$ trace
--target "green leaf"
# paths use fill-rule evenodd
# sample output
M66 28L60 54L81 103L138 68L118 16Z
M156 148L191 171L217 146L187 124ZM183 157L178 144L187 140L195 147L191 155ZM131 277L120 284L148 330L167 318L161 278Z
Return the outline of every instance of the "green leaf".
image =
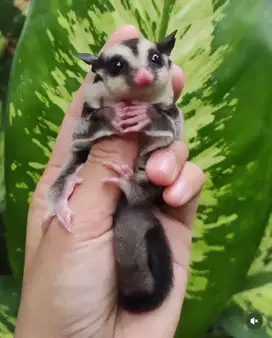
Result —
M4 223L2 214L0 214L0 258L0 275L4 275L11 274L11 272L9 266L8 251L7 253L6 237Z
M251 284L250 280L251 280L250 276L253 275L264 272L265 275L267 273L266 272L262 270L266 269L272 260L272 214L271 212L265 232L257 252L255 258L250 267L249 272L249 276L247 280L245 287L244 285L242 290L245 291L247 287L248 284Z
M6 109L6 99L8 86L8 82L11 66L14 51L24 23L26 13L29 5L29 1L22 1L2 0L0 4L0 213L5 209L5 197L4 174L4 136L3 132L4 126L4 121Z
M16 48L17 42L21 32L25 19L25 15L28 9L29 1L19 0L1 0L0 5L0 106L2 106L2 110L0 107L0 129L2 126L2 114L4 114L8 84L8 82L11 66L13 55Z
M4 174L4 141L3 122L3 117L4 103L2 98L1 97L1 68L2 68L0 63L0 214L2 213L5 207L5 195ZM2 58L4 47L4 38L0 30L0 61Z
M0 214L2 213L5 208L5 193L4 174L4 132L0 130ZM1 110L1 106L0 105L0 110ZM1 111L0 112L1 114Z
M218 332L208 333L205 335L205 338L233 338L233 336L231 336L228 334L224 332L220 332L222 331Z
M232 299L230 303L223 312L221 317L220 324L230 333L235 337L240 338L249 338L253 337L264 338L272 337L272 265L272 261L271 257L272 253L272 214L271 214L266 231L259 248L257 257L252 264L247 278L240 293L236 294ZM249 313L258 311L262 316L263 320L263 324L262 328L255 331L250 330L246 325L246 319Z
M212 57L217 52L218 66L205 83L202 89L191 94L192 114L199 114L200 125L192 118L191 130L197 127L195 137L188 138L191 143L193 139L198 146L192 146L191 153L208 175L208 186L202 196L198 221L194 229L194 239L192 265L187 296L181 317L179 334L188 337L199 335L206 324L206 318L210 321L215 318L232 293L241 289L247 271L252 261L265 229L271 208L271 159L270 155L272 142L266 131L270 128L272 121L270 93L266 88L269 80L265 74L265 69L272 69L271 42L267 36L271 23L266 15L272 12L271 3L267 1L240 1L227 1L220 21L215 26ZM244 6L249 6L250 10L244 18ZM192 323L197 323L198 328L192 328ZM254 93L249 95L253 90L251 85L254 81ZM212 311L207 316L204 311ZM220 58L219 50L223 53ZM196 96L200 96L200 102ZM201 122L201 111L203 118Z
M272 279L270 279L270 283L267 283L260 287L235 295L226 310L222 314L222 318L221 322L225 330L237 338L267 338L272 337L272 312L271 308L272 300ZM263 323L261 328L253 330L248 327L246 323L248 314L255 312L260 313L263 319ZM272 274L272 270L271 268L270 274Z
M186 76L186 86L181 104L185 117L185 140L189 143L191 159L206 171L207 181L200 203L198 217L193 230L192 262L186 300L184 304L177 337L201 337L235 291L240 288L263 235L271 207L272 138L271 129L272 122L270 84L270 74L272 70L271 27L268 13L272 13L271 2L264 0L164 0L166 2L135 0L83 0L79 2L72 0L45 1L34 0L19 44L14 62L9 93L10 98L9 113L10 126L6 135L6 155L8 208L6 214L8 245L12 269L17 278L22 277L27 210L32 193L48 159L63 117L88 68L72 56L75 51L97 53L111 33L121 24L133 24L139 27L144 35L153 40L178 28L177 43L173 56L174 61L184 69ZM250 9L245 16L245 7Z
M12 338L14 333L17 315L20 299L20 288L17 283L12 276L0 276L0 338Z

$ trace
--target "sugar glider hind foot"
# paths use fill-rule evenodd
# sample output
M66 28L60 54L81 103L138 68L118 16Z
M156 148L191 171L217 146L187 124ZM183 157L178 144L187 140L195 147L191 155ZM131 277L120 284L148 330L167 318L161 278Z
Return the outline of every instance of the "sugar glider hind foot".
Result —
M126 164L124 163L120 163L112 161L109 162L104 162L103 165L109 169L113 170L119 177L104 178L104 179L100 180L105 183L109 183L113 184L117 186L122 190L125 191L127 186L129 187L130 185L129 181L133 178L134 173L132 169Z
M46 232L50 222L52 218L56 216L60 222L67 231L72 232L72 223L74 214L73 211L69 208L68 203L69 197L71 196L77 185L81 184L83 180L78 174L82 167L81 165L72 175L66 177L64 181L66 183L59 185L59 182L62 180L57 179L54 184L50 187L48 195L49 205L47 210L44 216L42 221L41 226L44 232ZM59 189L61 185L62 189Z

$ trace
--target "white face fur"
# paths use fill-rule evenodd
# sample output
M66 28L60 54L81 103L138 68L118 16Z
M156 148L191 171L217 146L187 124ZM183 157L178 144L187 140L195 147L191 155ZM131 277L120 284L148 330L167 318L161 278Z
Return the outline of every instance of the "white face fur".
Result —
M116 100L139 100L151 102L161 101L163 96L163 101L172 101L173 95L171 80L171 64L167 55L158 51L156 47L156 44L146 39L143 38L126 43L126 42L114 46L103 52L102 57L104 63L104 67L97 69L96 73L102 77L104 84L109 92L111 97ZM140 69L144 69L152 75L153 79L152 83L148 85L137 85L134 81L135 76ZM122 69L114 73L117 62Z

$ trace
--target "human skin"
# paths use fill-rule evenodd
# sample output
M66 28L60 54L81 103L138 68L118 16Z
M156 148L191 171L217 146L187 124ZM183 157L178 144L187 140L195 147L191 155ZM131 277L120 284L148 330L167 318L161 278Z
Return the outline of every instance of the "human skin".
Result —
M84 182L76 188L69 201L70 206L74 212L73 233L67 232L57 219L53 219L46 234L42 234L40 224L47 207L45 197L48 188L55 178L68 155L75 123L80 114L83 103L82 85L74 99L64 119L51 157L33 195L28 217L25 264L22 295L15 334L15 338L44 338L89 337L122 338L151 337L162 338L173 337L178 323L186 288L191 244L191 229L196 213L200 193L204 183L204 174L198 166L188 161L188 148L183 142L176 142L167 148L154 152L148 161L146 171L151 181L164 187L163 199L167 205L163 211L156 210L169 238L174 258L174 287L171 294L159 309L145 314L132 314L119 308L116 302L116 294L117 288L113 244L112 218L121 192L116 186L103 184L101 179L116 175L101 164L105 161L122 161L133 167L138 151L138 134L132 134L120 137L113 137L102 140L93 146L88 159L80 174ZM122 26L109 39L104 48L126 39L140 36L140 32L134 26ZM176 100L181 93L184 83L184 78L182 70L176 66L172 81ZM88 74L85 81L91 81L92 75Z

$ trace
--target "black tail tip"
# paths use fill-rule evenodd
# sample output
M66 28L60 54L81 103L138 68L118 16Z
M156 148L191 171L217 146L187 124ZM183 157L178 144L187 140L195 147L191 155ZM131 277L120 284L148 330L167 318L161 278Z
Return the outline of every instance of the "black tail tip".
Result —
M136 294L128 296L123 295L119 293L118 299L118 303L121 308L135 314L140 313L150 312L155 310L161 306L167 298L168 298L169 294L162 297L158 295L146 294Z

